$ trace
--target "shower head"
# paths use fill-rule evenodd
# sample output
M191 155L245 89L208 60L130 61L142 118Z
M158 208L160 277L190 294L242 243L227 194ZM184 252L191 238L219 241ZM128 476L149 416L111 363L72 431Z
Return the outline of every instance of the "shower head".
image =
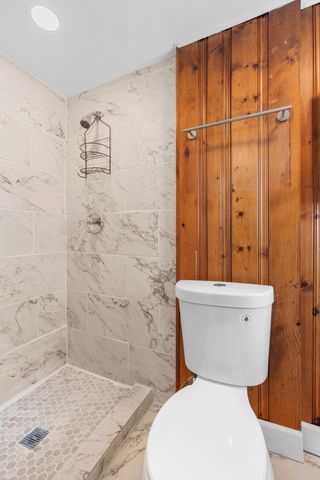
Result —
M97 118L101 119L102 117L102 112L98 111L95 111L88 114L81 118L80 123L80 124L84 129L88 130L92 124L95 118Z
M87 115L82 118L81 117L80 124L84 129L89 129L90 125L91 118L91 114L89 115Z

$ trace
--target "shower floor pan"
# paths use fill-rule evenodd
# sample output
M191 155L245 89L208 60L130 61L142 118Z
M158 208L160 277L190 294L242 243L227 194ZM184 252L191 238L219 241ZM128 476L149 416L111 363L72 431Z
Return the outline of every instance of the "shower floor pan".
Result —
M139 385L127 386L73 367L66 365L24 396L0 411L0 480L98 480L106 467L130 430L148 409L152 401L152 394L149 388ZM48 432L32 450L19 442L37 427ZM37 434L30 439L37 440Z

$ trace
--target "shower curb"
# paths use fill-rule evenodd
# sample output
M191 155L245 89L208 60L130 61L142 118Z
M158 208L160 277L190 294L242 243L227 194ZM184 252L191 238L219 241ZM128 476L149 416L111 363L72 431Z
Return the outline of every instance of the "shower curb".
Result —
M142 418L153 402L153 394L151 389L138 384L134 384L130 396L123 399L115 406L111 414L104 418L91 435L84 441L79 446L77 450L53 478L53 480L66 480L98 480L100 478L127 436L138 421Z

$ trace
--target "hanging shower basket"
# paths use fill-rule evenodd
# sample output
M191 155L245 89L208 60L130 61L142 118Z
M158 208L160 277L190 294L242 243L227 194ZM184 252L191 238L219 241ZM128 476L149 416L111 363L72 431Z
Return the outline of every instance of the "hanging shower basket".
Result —
M81 126L85 129L84 136L84 141L80 146L80 156L84 163L84 167L80 169L79 176L86 179L88 175L98 173L111 174L111 127L102 118L102 112L93 112L82 118L80 122Z

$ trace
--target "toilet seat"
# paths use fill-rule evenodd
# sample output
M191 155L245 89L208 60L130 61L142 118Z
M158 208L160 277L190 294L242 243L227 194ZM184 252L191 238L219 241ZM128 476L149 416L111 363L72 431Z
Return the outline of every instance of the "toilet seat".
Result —
M148 480L266 480L268 455L260 426L249 404L245 388L224 385L198 378L193 385L178 392L166 402L158 414L151 428L147 444L145 459L145 469Z

